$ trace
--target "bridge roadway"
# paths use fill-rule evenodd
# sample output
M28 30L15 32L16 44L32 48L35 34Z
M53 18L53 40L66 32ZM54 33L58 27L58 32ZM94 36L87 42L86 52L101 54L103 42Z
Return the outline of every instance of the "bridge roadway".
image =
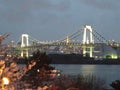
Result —
M71 42L72 43L60 42L59 43L57 42L53 43L36 43L35 45L35 43L28 46L22 47L19 45L20 46L16 46L13 48L14 52L14 53L19 54L21 54L22 58L24 56L29 57L27 56L32 55L33 52L39 49L40 51L48 53L61 53L68 54L72 53L81 54L79 53L86 55L84 54L89 53L91 57L93 57L92 54L93 51L94 53L94 55L99 53L100 55L100 53L104 53L104 51L108 50L108 54L109 52L109 50L105 48L107 47L111 50L115 51L117 54L120 54L120 43L108 43L110 44L103 43L99 43L91 44L93 43L87 44L83 44L79 42L73 42L75 43ZM95 49L92 49L93 48Z
M97 46L106 45L111 47L114 48L120 48L120 43L108 43L110 44L102 43L97 43L91 44L93 43L87 44L83 44L80 42L72 42L68 43L64 42L56 42L52 43L35 43L28 46L23 47L19 46L14 47L16 48L23 49L37 48L41 48L53 46L61 46L74 47L75 46L80 47L84 46L88 47L86 46L90 47L88 46L94 46L92 47Z

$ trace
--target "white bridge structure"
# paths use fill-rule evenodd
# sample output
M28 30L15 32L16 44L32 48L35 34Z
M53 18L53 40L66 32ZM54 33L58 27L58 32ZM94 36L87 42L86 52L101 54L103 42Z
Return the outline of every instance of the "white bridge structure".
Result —
M83 48L83 52L84 56L86 53L89 54L90 57L93 57L93 49L94 39L93 34L93 30L91 26L86 25L83 30L84 30L83 35L83 46L84 44ZM89 46L84 45L86 44L89 44Z
M48 52L52 53L56 51L58 54L58 51L60 51L62 53L72 53L83 54L84 56L88 55L86 56L98 58L109 56L113 58L118 58L120 55L119 50L120 52L120 45L119 43L111 42L110 42L107 40L94 30L93 30L92 26L88 25L85 25L84 27L71 35L67 36L68 37L61 39L63 40L49 41L40 41L34 38L33 38L27 34L22 34L20 40L21 43L16 45L16 48L19 48L21 53L20 52L21 56L21 57L25 57L23 56L29 57L29 54L30 52L35 50L38 49L42 51ZM74 40L78 37L81 36L79 39L81 39L80 41L76 41ZM55 47L55 49L54 50L51 48ZM108 50L103 50L103 48L107 49ZM50 50L52 49L53 51ZM58 50L56 49L60 49Z
M87 44L91 43L94 44L93 31L92 27L87 25L84 27L83 40L83 44ZM88 36L87 34L88 31Z
M27 34L22 34L21 37L22 38L21 47L29 46L29 35Z
M21 37L22 41L21 39L21 48L26 47L30 46L29 45L29 35L27 34L22 34ZM24 55L24 51L26 53L26 57L30 56L28 54L28 49L25 49L21 51L21 55L23 58Z

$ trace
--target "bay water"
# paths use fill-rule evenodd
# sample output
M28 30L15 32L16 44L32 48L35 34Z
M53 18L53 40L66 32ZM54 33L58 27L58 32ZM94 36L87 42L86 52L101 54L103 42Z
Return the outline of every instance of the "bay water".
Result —
M80 74L81 75L93 75L104 80L105 80L107 86L110 87L109 85L114 81L116 80L120 80L120 65L89 65L85 64L87 65L75 64L52 64L52 66L53 66L57 69L61 70L62 75L63 74L76 75Z

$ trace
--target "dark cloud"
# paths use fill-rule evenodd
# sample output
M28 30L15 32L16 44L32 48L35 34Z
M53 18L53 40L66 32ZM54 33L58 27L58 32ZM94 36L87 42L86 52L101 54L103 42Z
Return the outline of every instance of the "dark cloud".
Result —
M69 10L71 5L71 1L69 0L64 0L62 1L57 4L55 4L53 8L55 8L59 10L64 12L65 11Z
M99 32L100 32L104 35L103 36L109 37L106 33L112 31L110 32L114 34L113 36L115 36L115 35L114 31L117 30L119 30L120 21L120 10L119 12L120 5L120 1L118 0L0 0L0 27L1 33L8 32L9 32L13 35L14 39L18 38L22 33L27 33L34 37L34 35L37 39L44 40L49 40L47 39L55 40L67 36L65 35L69 35L75 32L81 27L86 24L91 25ZM119 38L117 35L116 38L117 36L119 40ZM113 31L114 28L115 30ZM119 31L117 32L120 33Z
M81 0L88 5L93 6L95 8L101 9L104 10L115 10L120 8L118 7L120 7L118 3L120 3L120 1L118 0Z
M29 18L30 16L31 18L31 12L35 12L34 16L36 14L38 14L43 10L53 11L55 10L59 12L64 11L66 11L70 6L69 7L70 3L69 0L65 0L60 2L56 4L52 3L51 0L28 0L30 1L26 0L12 0L10 1L6 0L8 1L3 1L1 5L0 3L0 12L2 12L2 15L0 17L4 18L5 20L6 18L6 21L14 22L18 22L22 21L22 22Z

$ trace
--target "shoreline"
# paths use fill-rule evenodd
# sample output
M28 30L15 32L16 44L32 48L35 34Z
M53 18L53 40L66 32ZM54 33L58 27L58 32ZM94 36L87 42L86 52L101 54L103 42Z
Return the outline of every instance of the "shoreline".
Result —
M84 57L78 54L61 54L63 55L59 54L50 54L48 55L52 61L51 63L54 64L84 64L82 65L87 64L95 65L93 64L98 65L120 65L120 59L108 59L96 60L93 58L88 57Z
M75 65L79 64L83 65L87 64L92 65L120 65L120 59L101 59L103 60L99 59L101 60L95 60L94 58L86 57L81 56L83 55L77 54L49 54L47 55L51 61L50 65L51 64L77 64ZM26 58L21 58L15 61L19 64L27 64L28 60L29 62L29 57L28 59Z

